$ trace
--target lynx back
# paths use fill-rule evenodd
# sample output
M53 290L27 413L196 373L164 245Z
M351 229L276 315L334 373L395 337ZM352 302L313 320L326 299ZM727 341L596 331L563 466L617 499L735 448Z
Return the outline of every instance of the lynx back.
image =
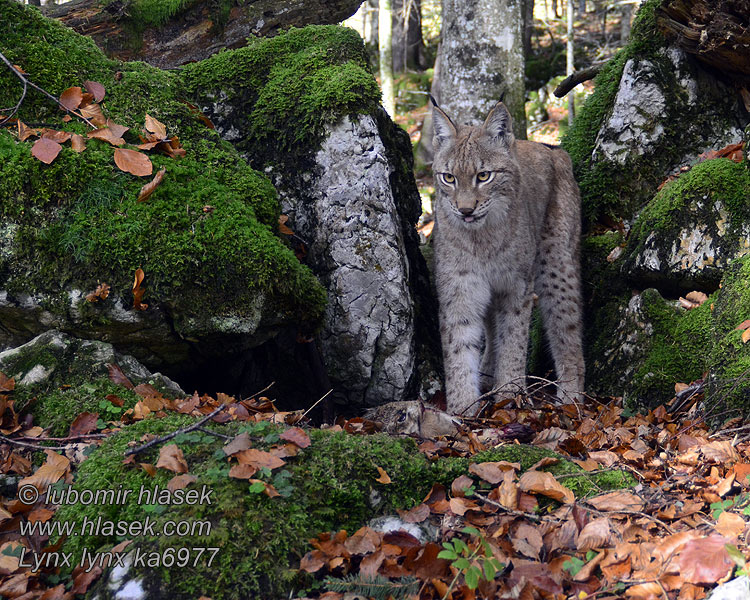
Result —
M444 358L448 412L456 414L475 414L480 407L476 403L481 390L493 389L499 397L511 396L524 389L529 323L536 294L556 370L558 397L569 399L583 392L582 313L579 256L580 234L580 198L569 157L563 150L514 138L510 115L503 103L497 103L481 126L458 126L435 104L433 109L436 192L435 270L440 309L440 327Z

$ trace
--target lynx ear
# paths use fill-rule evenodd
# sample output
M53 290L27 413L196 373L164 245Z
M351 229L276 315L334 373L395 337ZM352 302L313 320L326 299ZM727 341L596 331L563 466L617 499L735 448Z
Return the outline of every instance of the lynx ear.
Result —
M501 101L494 106L488 115L482 127L485 134L491 139L497 141L501 141L510 146L514 140L512 129L512 119L506 107Z
M433 106L432 116L433 114L433 146L436 151L443 144L451 142L455 140L457 132L455 125L445 112L439 107L432 96L429 96Z

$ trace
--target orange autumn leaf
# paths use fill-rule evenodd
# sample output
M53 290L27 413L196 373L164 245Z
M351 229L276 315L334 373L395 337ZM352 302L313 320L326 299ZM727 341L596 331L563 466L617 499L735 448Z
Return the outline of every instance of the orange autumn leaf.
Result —
M298 427L294 427L287 430L280 435L281 439L291 442L304 449L310 446L311 442L309 435L302 429Z
M84 138L78 134L73 134L71 138L71 147L73 151L79 153L85 150L86 146Z
M45 164L51 164L59 154L62 149L62 146L56 142L46 138L39 138L34 144L31 151L32 156L33 156Z
M23 479L19 483L19 489L26 485L32 485L42 492L46 490L48 486L60 480L66 474L70 467L70 460L64 456L51 450L46 450L47 459L43 465L32 475Z
M159 458L156 464L157 468L163 468L178 473L187 473L188 469L188 466L182 451L175 443L160 447Z
M164 176L166 172L166 168L162 168L154 177L150 182L142 187L138 196L137 201L142 202L146 201L154 191L161 183Z
M374 481L376 481L382 484L388 484L392 483L391 479L384 469L376 465L376 467L378 471L380 476Z
M156 119L147 114L145 116L145 127L147 131L155 135L159 140L164 140L167 136L166 129L165 125Z
M105 127L89 132L88 131L87 136L94 139L99 139L107 142L114 146L121 146L125 144L125 140L112 129L109 127ZM121 168L122 170L126 170Z
M93 97L94 102L99 103L104 97L106 92L104 87L101 83L94 81L85 81L84 86L86 89Z
M60 96L59 101L67 110L72 111L79 107L83 98L83 93L81 87L75 86L64 90Z
M133 308L136 310L146 310L149 306L141 302L142 299L145 292L145 288L141 287L145 275L142 269L138 268L135 273L135 277L133 287L132 289L134 298Z
M195 476L188 474L180 474L175 476L169 481L167 485L167 489L171 492L183 489L198 480Z
M151 175L153 171L153 166L148 156L137 151L120 148L117 148L114 153L115 164L123 171L128 172L137 176L144 176Z

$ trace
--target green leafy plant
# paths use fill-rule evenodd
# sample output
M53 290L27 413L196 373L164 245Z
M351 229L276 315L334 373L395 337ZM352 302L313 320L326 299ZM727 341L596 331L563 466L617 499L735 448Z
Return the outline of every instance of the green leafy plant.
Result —
M567 571L573 578L581 570L586 563L590 561L598 555L595 551L589 550L586 554L585 560L577 557L571 557L563 563L563 569Z
M719 502L711 503L710 506L713 517L716 521L723 512L735 509L741 511L743 515L750 515L750 494L744 492L731 498L729 498Z
M735 577L746 576L750 576L750 567L747 563L747 560L740 550L734 544L726 544L725 547L730 557L735 563L737 566Z
M494 579L496 573L505 567L494 557L491 546L475 527L464 527L461 531L477 539L473 549L459 537L443 543L444 550L439 553L437 557L452 561L452 566L458 571L442 600L448 598L459 576L463 574L467 586L471 589L476 589L481 579L490 580Z

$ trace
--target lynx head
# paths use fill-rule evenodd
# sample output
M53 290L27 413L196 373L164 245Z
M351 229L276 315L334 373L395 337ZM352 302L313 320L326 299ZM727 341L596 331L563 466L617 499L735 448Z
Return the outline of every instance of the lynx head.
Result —
M502 216L519 191L520 173L515 151L515 140L512 130L511 116L502 101L497 103L481 126L456 126L451 119L433 100L433 144L435 156L433 164L438 200L451 221L469 228L477 228L483 226L486 217L492 212Z

